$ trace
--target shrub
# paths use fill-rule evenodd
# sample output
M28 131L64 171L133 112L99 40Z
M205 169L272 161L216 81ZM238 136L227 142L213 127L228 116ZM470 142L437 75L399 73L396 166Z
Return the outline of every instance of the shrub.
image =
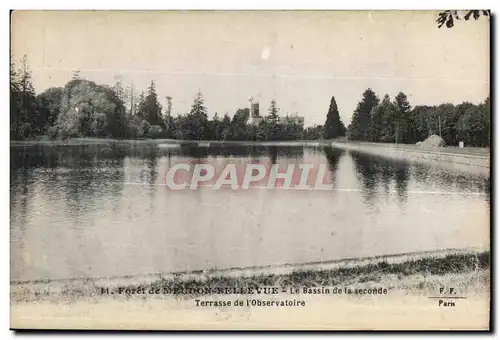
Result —
M147 134L150 129L151 126L150 125L146 120L143 120L140 124L140 125L139 129L141 133L141 135L143 135Z
M32 134L32 128L30 124L26 122L21 125L19 129L19 134L21 138L25 139L30 138L30 137Z

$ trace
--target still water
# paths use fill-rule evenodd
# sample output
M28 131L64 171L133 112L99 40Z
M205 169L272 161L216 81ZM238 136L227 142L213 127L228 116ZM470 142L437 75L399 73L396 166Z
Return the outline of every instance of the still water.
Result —
M10 234L11 244L11 280L25 280L88 277L101 277L280 264L294 264L350 258L464 247L489 247L490 179L486 176L390 160L359 153L330 148L278 147L234 147L163 149L154 146L89 145L85 146L11 146ZM305 163L326 164L334 189L327 191L309 191L255 188L247 190L216 190L208 189L173 191L158 183L171 165L196 159L219 167L221 163L245 162L265 157L271 163L283 165Z

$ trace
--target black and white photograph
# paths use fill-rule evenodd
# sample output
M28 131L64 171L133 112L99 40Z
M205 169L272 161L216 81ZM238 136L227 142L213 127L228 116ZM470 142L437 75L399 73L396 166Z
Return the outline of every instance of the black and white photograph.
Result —
M490 148L492 140L490 58L491 11L487 10L443 10L93 10L13 10L10 14L10 328L16 330L403 330L490 330L491 262L490 216L491 212Z

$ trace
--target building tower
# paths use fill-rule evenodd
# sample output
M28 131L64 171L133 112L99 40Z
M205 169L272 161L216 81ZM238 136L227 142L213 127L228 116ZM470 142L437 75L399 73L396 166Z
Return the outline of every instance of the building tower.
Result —
M172 101L172 97L168 96L166 96L166 104L167 102L166 111L166 116L169 117L171 116Z
M249 101L249 109L250 117L253 117L253 113L252 111L253 107L254 99L253 97L250 97L248 101Z

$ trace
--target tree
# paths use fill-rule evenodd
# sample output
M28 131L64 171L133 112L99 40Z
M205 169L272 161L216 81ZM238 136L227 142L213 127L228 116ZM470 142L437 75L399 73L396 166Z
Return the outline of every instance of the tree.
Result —
M257 126L253 124L248 124L250 125L247 125L246 139L250 141L257 141L258 139L258 126Z
M207 126L205 130L205 133L207 137L207 139L212 140L219 140L218 135L218 131L221 121L219 117L217 111L214 115L213 119L207 122Z
M42 129L42 133L47 133L49 128L55 124L59 115L61 106L61 102L64 90L62 87L54 87L46 90L37 96L38 113L37 117L38 121L37 125L44 128Z
M371 117L373 109L376 108L379 103L379 99L370 87L363 94L362 100L358 103L357 107L354 112L352 118L351 123L348 128L348 135L349 139L354 140L370 140L370 133Z
M136 110L134 111L136 115L142 118L144 118L145 117L141 117L142 112L140 112L140 109L141 105L145 100L144 90L143 92L142 90L138 97L138 99L136 103L135 108L134 107L132 108Z
M66 87L71 87L76 85L80 83L82 79L80 76L80 69L73 71L72 75L69 81L66 85Z
M446 145L457 145L458 143L457 125L459 121L459 116L463 114L465 109L470 105L468 104L462 105L460 108L450 103L446 103L438 106L436 108L431 114L429 118L429 128L433 134L440 135L444 141Z
M395 123L394 125L395 117L395 111L393 103L385 103L384 108L381 115L382 123L381 125L380 142L389 143L394 143L396 134L395 131ZM387 96L388 99L388 95Z
M169 115L165 115L163 121L164 119L165 133L165 137L168 138L173 138L174 136L174 119L173 117Z
M480 147L489 146L489 119L484 109L483 105L475 106L477 105L468 105L463 110L463 112L457 125L458 134L461 141L464 141L465 145L469 146Z
M155 85L154 81L151 81L150 85L147 90L147 94L139 103L138 114L151 125L162 125L162 116L161 112L162 110L161 106L157 98L157 95L155 89Z
M270 122L278 123L279 118L277 105L277 101L274 99L272 99L270 105L269 109L269 113L267 117L267 120Z
M10 66L10 133L11 139L18 139L18 128L20 121L20 92L19 88L20 88L19 82L18 75L15 69L15 64L13 63L11 57Z
M445 23L447 28L454 27L455 20L461 20L461 16L457 10L445 10L447 11L440 12L436 21L438 23L438 27L441 28ZM490 18L490 10L468 10L463 17L464 20L467 21L471 18L474 18L474 20L478 20L482 15Z
M210 138L208 131L208 117L207 110L204 105L203 96L201 92L198 92L193 100L193 102L190 113L182 121L182 134L184 139L193 140L201 140Z
M115 83L112 88L115 93L115 94L121 101L125 102L125 91L124 87L122 83L119 79L118 77L115 77L116 80Z
M266 136L266 140L277 140L279 137L279 132L280 128L278 122L279 122L279 118L277 105L277 101L272 98L269 109L269 113L265 121L260 124L259 130L263 130L259 133L263 136Z
M218 133L219 138L218 139L223 141L231 138L232 131L231 126L231 120L228 114L225 114L221 122L220 127Z
M340 118L338 108L334 97L332 95L329 108L323 130L325 139L330 139L345 135L345 127Z
M313 125L315 126L305 128L303 132L303 139L306 140L316 140L320 139L324 137L323 125Z
M108 137L121 138L125 136L127 132L127 123L125 113L125 107L123 103L109 86L99 85L94 82L82 79L80 80L70 80L65 86L62 94L60 110L56 123L57 135L63 138L68 138L76 136L103 136Z
M481 111L484 118L485 123L487 127L487 146L489 146L491 141L491 108L490 97L488 96L484 103L481 106Z
M393 107L390 98L388 94L386 94L383 99L381 103L372 111L370 127L369 134L370 140L374 142L379 142L383 141L387 139L386 134L392 134L384 129L385 124L390 124L390 120L392 117Z
M247 140L247 134L248 130L247 123L250 115L250 111L247 107L243 109L238 109L233 117L231 124L232 126L232 136L234 140Z
M23 130L23 138L27 138L26 133L29 130L31 136L31 131L38 131L39 127L36 124L37 105L36 96L32 79L32 75L28 63L27 57L25 54L21 61L21 65L18 73L18 102L19 106L17 112L17 126L18 128L24 125ZM30 125L31 129L26 129L26 125Z
M436 106L419 105L421 106L416 106L412 109L411 113L411 117L414 142L422 141L429 137L433 133L431 133L429 121L432 114L436 109ZM439 127L436 125L438 130Z
M395 143L413 143L412 134L412 125L410 119L411 119L410 115L411 107L408 101L407 97L403 92L399 92L396 96L393 103L394 111L394 122L393 120L395 135Z
M109 111L106 116L107 118L107 125L106 127L108 132L112 137L119 138L123 138L127 136L127 129L128 123L126 110L123 93L123 88L120 83L120 85L113 88L105 87L103 89L106 95L107 99L113 103L113 109Z

